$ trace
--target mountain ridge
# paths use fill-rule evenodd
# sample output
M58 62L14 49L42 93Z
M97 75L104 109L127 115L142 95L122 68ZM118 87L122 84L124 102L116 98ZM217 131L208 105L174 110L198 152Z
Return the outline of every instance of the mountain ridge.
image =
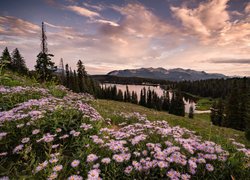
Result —
M204 71L195 71L197 70L179 68L167 69L161 67L155 68L150 67L150 68L127 69L121 70L115 70L108 73L106 74L109 75L121 77L135 77L148 78L165 80L174 81L183 81L188 80L192 81L199 80L214 79L229 78L226 75L218 73L208 73Z

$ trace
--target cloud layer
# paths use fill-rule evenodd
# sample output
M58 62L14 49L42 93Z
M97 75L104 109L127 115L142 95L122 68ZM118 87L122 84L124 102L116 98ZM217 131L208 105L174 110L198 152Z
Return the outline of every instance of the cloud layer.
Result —
M170 12L171 16L167 18L159 15L155 10L141 3L136 2L119 5L113 5L81 3L77 1L70 1L66 4L57 5L55 1L48 2L64 13L70 13L75 15L70 18L78 16L77 26L68 26L61 25L50 20L46 20L47 32L49 47L50 51L55 54L56 63L62 57L74 68L78 59L82 59L91 74L95 74L106 73L111 70L118 69L145 67L157 67L172 68L177 67L188 68L213 72L220 72L230 75L238 74L250 76L250 65L249 61L250 49L250 3L243 4L243 11L233 10L230 11L229 0L210 0L199 2L196 6L192 6L188 3L176 5L166 4L166 11ZM36 23L12 16L0 16L0 46L2 49L6 46L12 48L16 47L20 48L23 55L26 59L29 67L33 67L35 63L36 54L38 54L40 46L39 38L40 28ZM110 16L111 11L116 16Z

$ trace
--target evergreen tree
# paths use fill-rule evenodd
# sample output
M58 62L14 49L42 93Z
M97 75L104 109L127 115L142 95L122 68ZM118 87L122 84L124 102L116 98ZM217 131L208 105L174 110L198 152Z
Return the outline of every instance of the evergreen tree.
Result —
M123 94L122 90L119 89L118 91L117 100L119 101L123 101L124 99L123 98Z
M192 105L191 105L189 109L189 112L188 117L191 119L195 118L194 117L194 109Z
M85 88L84 90L85 86L84 88L84 66L81 60L79 60L77 64L77 72L78 76L79 90L80 92L84 92Z
M65 65L66 77L66 81L65 85L68 89L70 86L70 76L69 65L67 64Z
M214 101L210 109L211 110L210 117L211 121L215 126L217 123L217 106L216 101Z
M141 91L139 104L143 106L146 106L146 88L144 87Z
M79 85L78 81L77 74L75 70L74 71L74 90L75 92L79 92L79 88L78 83Z
M137 93L134 91L132 91L132 93L131 102L135 104L139 104L138 103Z
M9 52L7 46L2 53L2 56L0 58L0 64L5 66L6 68L11 69L11 64L12 60Z
M240 105L239 98L238 87L236 83L234 83L232 87L231 93L230 93L228 98L227 100L225 112L226 115L225 120L224 120L222 125L226 127L231 127L236 129L241 130L240 127L240 121L242 121L242 118L240 116L240 111L239 107Z
M124 96L125 102L131 102L131 95L128 87L126 84L126 91Z
M152 108L152 93L149 87L147 93L147 98L146 105L148 108Z
M28 68L26 66L25 62L18 49L16 47L12 53L12 60L11 67L12 65L12 70L22 74L27 74L28 72Z
M164 92L163 97L162 110L167 111L169 111L170 101L169 100L169 96L168 92Z
M35 68L36 71L38 76L38 80L39 80L42 82L46 81L50 81L51 80L53 76L53 72L56 71L57 66L54 66L54 62L51 61L51 57L55 56L51 54L48 54L47 42L47 38L45 32L44 23L42 23L42 44L41 42L42 51L37 55L37 59L36 63Z

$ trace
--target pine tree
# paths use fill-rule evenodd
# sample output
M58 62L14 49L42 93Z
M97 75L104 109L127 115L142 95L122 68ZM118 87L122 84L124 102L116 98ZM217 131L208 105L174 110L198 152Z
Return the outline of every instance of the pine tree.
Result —
M57 68L58 67L54 66L54 62L51 61L51 57L55 56L51 54L48 54L47 42L47 38L45 32L44 23L42 23L42 36L41 41L42 39L41 46L41 52L37 55L37 59L35 67L36 73L37 71L38 78L41 82L48 81L52 80L54 70L55 72Z
M194 117L194 109L192 105L191 105L189 109L189 112L188 117L191 119L195 118Z
M66 76L66 80L65 85L68 89L70 86L70 75L69 66L67 63L65 66Z
M12 60L11 67L12 65L12 70L22 74L27 74L28 72L28 68L26 66L25 62L18 49L16 47L12 53Z
M3 66L9 69L11 69L11 64L12 60L9 52L7 46L2 53L2 56L0 58L0 62L1 66Z
M225 119L222 124L223 126L228 127L234 128L240 130L241 130L239 124L240 126L240 121L243 119L240 116L240 111L239 107L240 105L239 98L238 87L236 83L237 82L234 82L232 88L231 92L227 100L225 111L226 116Z
M167 111L169 111L170 101L169 100L169 96L168 92L164 92L163 97L162 110Z
M211 110L210 117L211 122L215 125L217 124L217 106L216 101L214 101L210 109Z
M79 92L79 88L78 83L79 85L78 81L77 74L75 70L74 71L74 90L75 92Z
M152 108L152 93L149 87L147 93L147 98L146 105L148 108Z
M139 104L143 106L146 106L146 88L144 87L141 91Z
M59 73L61 74L59 75L60 77L61 84L63 84L65 80L65 72L63 58L62 59L61 57L60 62L58 69L61 71Z
M121 91L119 88L117 97L118 101L123 101L124 99L123 98L123 94L122 89Z
M77 72L78 76L79 90L80 92L84 92L84 91L86 87L84 87L84 66L81 60L79 60L77 64Z
M137 93L134 91L132 91L132 93L131 102L135 104L138 104L138 100Z

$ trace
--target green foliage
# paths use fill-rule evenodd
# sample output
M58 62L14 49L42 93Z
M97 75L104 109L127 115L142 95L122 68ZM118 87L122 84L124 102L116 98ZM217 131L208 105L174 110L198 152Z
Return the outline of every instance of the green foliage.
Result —
M7 47L6 47L2 53L2 56L0 58L0 63L2 67L1 67L2 69L4 65L5 66L9 69L11 69L11 65L12 61L10 54Z
M50 57L54 57L53 56L52 54L49 54L41 52L37 55L37 59L36 63L35 68L38 77L37 77L40 82L43 82L52 80L53 74L53 73L56 69L56 66L54 66L54 62L52 62Z
M193 106L190 106L189 111L188 117L191 119L195 118L194 117L194 110Z
M0 94L0 111L4 111L9 110L16 106L16 105L20 103L25 102L31 99L40 99L42 97L41 93L37 92L29 91L31 92L17 93L10 94L4 95L5 94Z
M28 68L26 66L25 62L18 49L17 48L12 52L12 56L11 69L15 72L17 72L21 74L28 74Z

